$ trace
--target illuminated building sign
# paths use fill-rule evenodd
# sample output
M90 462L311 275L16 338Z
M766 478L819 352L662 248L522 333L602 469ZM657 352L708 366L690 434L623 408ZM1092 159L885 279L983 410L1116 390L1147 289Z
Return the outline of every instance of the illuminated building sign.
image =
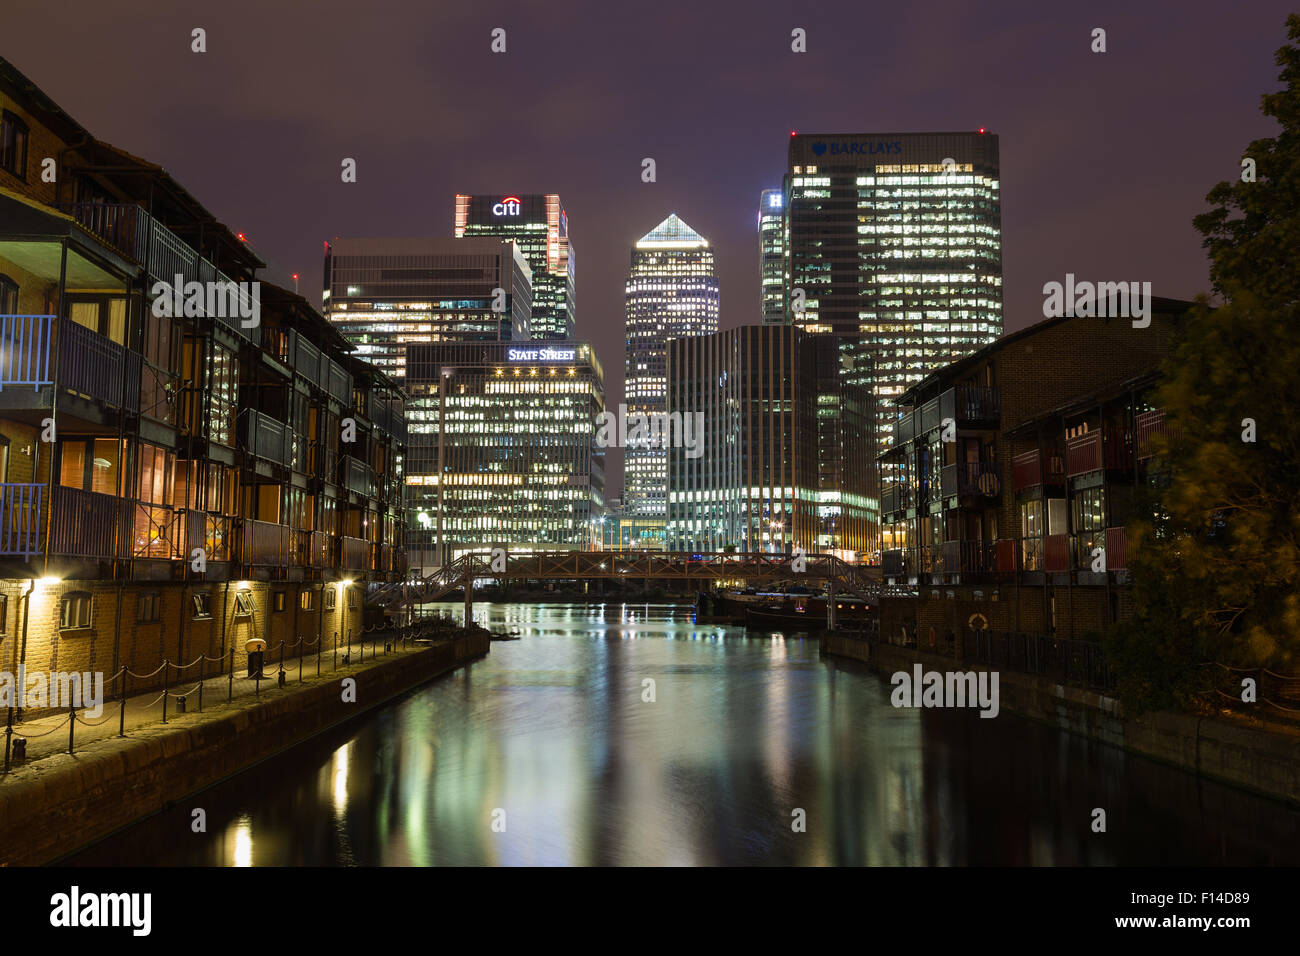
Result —
M547 348L527 349L520 349L510 348L508 352L508 360L513 362L522 361L574 361L576 357L576 349Z
M520 214L521 208L521 200L517 197L507 197L492 207L493 214L499 216L516 216Z

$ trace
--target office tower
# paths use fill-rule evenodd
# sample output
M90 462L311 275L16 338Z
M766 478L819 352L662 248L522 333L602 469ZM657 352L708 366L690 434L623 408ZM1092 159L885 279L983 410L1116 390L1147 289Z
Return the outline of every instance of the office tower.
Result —
M781 189L762 190L758 218L758 227L760 250L761 308L762 324L767 325L778 325L787 323L784 284L784 242L785 220L784 195Z
M465 553L501 547L510 551L591 549L600 532L598 520L604 511L604 449L595 444L598 418L604 410L603 373L592 346L582 343L444 343L409 345L406 386L409 394L408 537L411 566L430 570Z
M575 293L573 252L569 237L567 215L557 194L501 194L473 195L457 194L455 198L455 237L494 237L516 242L532 270L531 337L535 339L573 340L575 325Z
M702 438L692 446L681 442L668 450L667 549L683 551L758 551L778 553L833 551L850 559L876 549L876 541L871 392L869 386L853 384L853 376L840 376L841 344L835 335L807 333L793 326L752 325L669 342L667 410L671 421L702 424ZM838 421L833 433L824 427L826 417Z
M891 402L926 374L995 340L1002 332L1000 181L997 136L982 131L967 133L798 134L790 137L786 183L788 241L786 249L786 309L795 323L813 330L860 336L873 357L880 448L887 444L892 430Z
M522 341L530 337L532 271L517 243L489 237L468 239L440 238L338 238L325 246L325 303L327 316L356 348L355 354L401 382L405 375L405 345L444 341Z
M632 253L630 274L626 287L626 337L625 396L628 416L663 414L665 408L667 343L672 338L716 332L719 314L719 288L713 253L708 242L674 213L637 241ZM624 519L638 524L642 547L662 548L663 527L666 516L666 457L663 442L652 440L625 447Z

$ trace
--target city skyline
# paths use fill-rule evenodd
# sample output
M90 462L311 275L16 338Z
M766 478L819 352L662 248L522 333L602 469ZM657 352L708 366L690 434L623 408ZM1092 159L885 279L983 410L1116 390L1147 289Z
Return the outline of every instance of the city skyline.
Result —
M1066 274L1120 275L1137 270L1163 295L1189 298L1206 289L1204 255L1191 222L1209 184L1232 174L1241 145L1270 131L1258 108L1258 91L1272 87L1274 39L1257 24L1282 22L1287 5L1263 2L1251 18L1223 18L1211 9L1175 7L1157 31L1121 4L1100 4L1086 16L1021 3L996 22L952 3L917 11L792 13L779 4L757 4L737 21L705 16L706 29L683 29L693 8L671 4L636 19L637 50L626 49L615 13L590 4L562 13L495 8L409 11L413 26L399 34L366 22L345 30L326 2L311 21L240 0L193 23L186 11L157 9L140 0L111 13L91 10L84 35L56 36L35 8L8 12L13 62L77 120L165 166L270 263L260 277L288 286L298 272L304 297L317 303L321 242L335 235L449 235L452 195L510 188L563 195L580 246L578 339L592 342L609 369L608 401L623 400L620 321L625 248L671 207L714 242L723 296L722 329L758 322L754 199L780 182L789 132L800 129L987 129L1000 135L1007 194L1004 210L1005 330L1016 331L1041 318L1041 285ZM311 42L322 57L341 56L359 39L386 50L365 80L308 77L278 54L284 42ZM925 81L861 107L824 94L859 83L863 70L887 76L905 68ZM90 37L130 55L146 56L170 77L161 87L139 74L96 70ZM588 59L580 71L541 65L546 50L579 46ZM714 92L697 100L688 64L709 63ZM492 27L509 30L509 50L484 71ZM1109 29L1111 49L1101 58L1087 49L1093 19ZM205 59L189 51L189 30L205 24L212 39ZM793 21L808 31L808 54L791 53L788 37ZM235 45L223 40L249 15L261 26ZM357 183L339 182L339 161L358 159ZM879 39L866 62L853 52L862 35ZM657 159L657 182L641 183L641 159ZM417 127L400 116L415 103L426 115ZM1201 70L1192 51L1214 56L1216 71ZM379 99L386 85L407 89L410 97ZM133 29L131 11L151 18L147 33ZM534 148L493 149L501 135ZM1019 82L1026 69L1042 79L1029 89ZM613 455L610 482L618 488L621 462ZM430 42L440 51L435 59L417 55ZM446 130L458 136L452 149L440 145ZM604 85L582 81L597 72L610 78ZM229 147L257 140L256 151ZM557 114L540 104L567 103Z

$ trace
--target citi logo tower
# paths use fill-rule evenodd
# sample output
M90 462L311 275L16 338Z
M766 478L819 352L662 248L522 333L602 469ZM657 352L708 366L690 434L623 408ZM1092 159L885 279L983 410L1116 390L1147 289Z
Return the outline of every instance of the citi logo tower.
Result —
M521 200L517 197L507 197L492 207L493 214L499 216L516 216L520 214L521 208Z

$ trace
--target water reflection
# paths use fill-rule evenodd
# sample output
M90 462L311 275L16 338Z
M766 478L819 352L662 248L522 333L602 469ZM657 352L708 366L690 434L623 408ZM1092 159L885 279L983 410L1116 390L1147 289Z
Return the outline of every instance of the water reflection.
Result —
M493 628L518 628L523 640L494 643L490 657L201 795L211 833L191 834L187 806L152 819L71 862L239 865L691 865L746 864L851 865L1293 863L1300 848L1300 819L1290 809L1015 718L980 719L975 712L893 709L885 680L860 666L821 659L817 641L793 632L747 636L742 629L692 623L689 607L611 604L604 606L474 606L475 618ZM1108 833L1090 832L1091 808L1107 807Z

